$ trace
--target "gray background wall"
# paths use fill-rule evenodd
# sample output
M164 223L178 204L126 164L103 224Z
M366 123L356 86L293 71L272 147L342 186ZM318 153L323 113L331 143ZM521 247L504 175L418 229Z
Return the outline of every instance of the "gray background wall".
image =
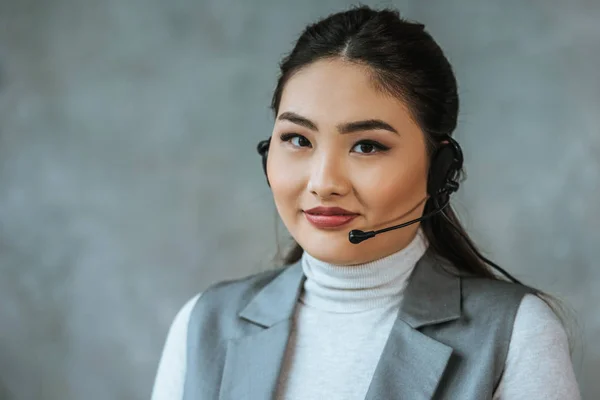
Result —
M148 399L167 328L179 307L189 298L215 281L241 276L263 269L276 251L275 210L254 149L256 142L270 134L272 122L268 107L279 61L305 24L353 3L347 1L119 0L0 0L0 391L1 399ZM579 324L575 364L584 399L600 398L600 313L600 212L600 112L600 2L591 0L497 1L414 1L394 1L405 16L424 22L449 55L459 78L462 109L457 137L464 147L468 177L455 203L470 231L488 254L522 280L558 295L574 308ZM280 224L278 239L284 244L287 234Z

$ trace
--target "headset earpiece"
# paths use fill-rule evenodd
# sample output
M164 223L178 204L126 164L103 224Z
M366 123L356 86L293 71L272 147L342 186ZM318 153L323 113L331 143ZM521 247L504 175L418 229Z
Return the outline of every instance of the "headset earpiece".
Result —
M450 194L457 191L459 187L458 177L463 164L463 156L462 151L457 141L452 138L447 136L443 141L434 154L432 158L428 176L428 185L427 190L429 195L433 197L445 194Z

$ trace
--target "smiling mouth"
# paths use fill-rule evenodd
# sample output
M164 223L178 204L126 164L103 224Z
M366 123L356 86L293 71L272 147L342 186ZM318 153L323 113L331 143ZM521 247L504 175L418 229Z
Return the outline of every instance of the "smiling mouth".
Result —
M343 226L347 224L358 216L358 214L345 215L339 214L313 214L304 212L304 214L307 220L314 226L321 229L328 228L338 228Z

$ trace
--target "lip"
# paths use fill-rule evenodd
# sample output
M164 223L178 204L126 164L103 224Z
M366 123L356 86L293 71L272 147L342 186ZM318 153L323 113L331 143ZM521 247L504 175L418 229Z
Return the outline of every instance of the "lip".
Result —
M304 214L307 220L314 226L318 228L335 228L343 226L347 224L359 215L338 207L317 207L305 211Z
M357 215L321 215L305 213L304 214L307 220L317 228L333 228L340 227L347 224L351 221L357 217Z
M352 215L356 216L357 214L339 207L324 207L321 206L315 207L304 211L306 213L314 215L339 216L352 216Z

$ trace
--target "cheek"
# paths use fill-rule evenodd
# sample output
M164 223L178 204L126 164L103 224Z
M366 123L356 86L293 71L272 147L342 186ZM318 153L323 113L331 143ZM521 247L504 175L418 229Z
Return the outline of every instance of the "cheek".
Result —
M284 214L292 211L298 208L297 200L304 186L302 174L298 173L286 162L280 158L276 151L269 156L267 163L267 171L273 197L280 214Z
M379 174L380 179L363 180L369 185L362 185L362 197L368 208L378 213L386 214L390 212L399 212L406 211L416 205L426 196L427 176L426 164L418 160L409 166L405 164L392 166L386 169L387 172ZM389 172L394 170L394 174Z

